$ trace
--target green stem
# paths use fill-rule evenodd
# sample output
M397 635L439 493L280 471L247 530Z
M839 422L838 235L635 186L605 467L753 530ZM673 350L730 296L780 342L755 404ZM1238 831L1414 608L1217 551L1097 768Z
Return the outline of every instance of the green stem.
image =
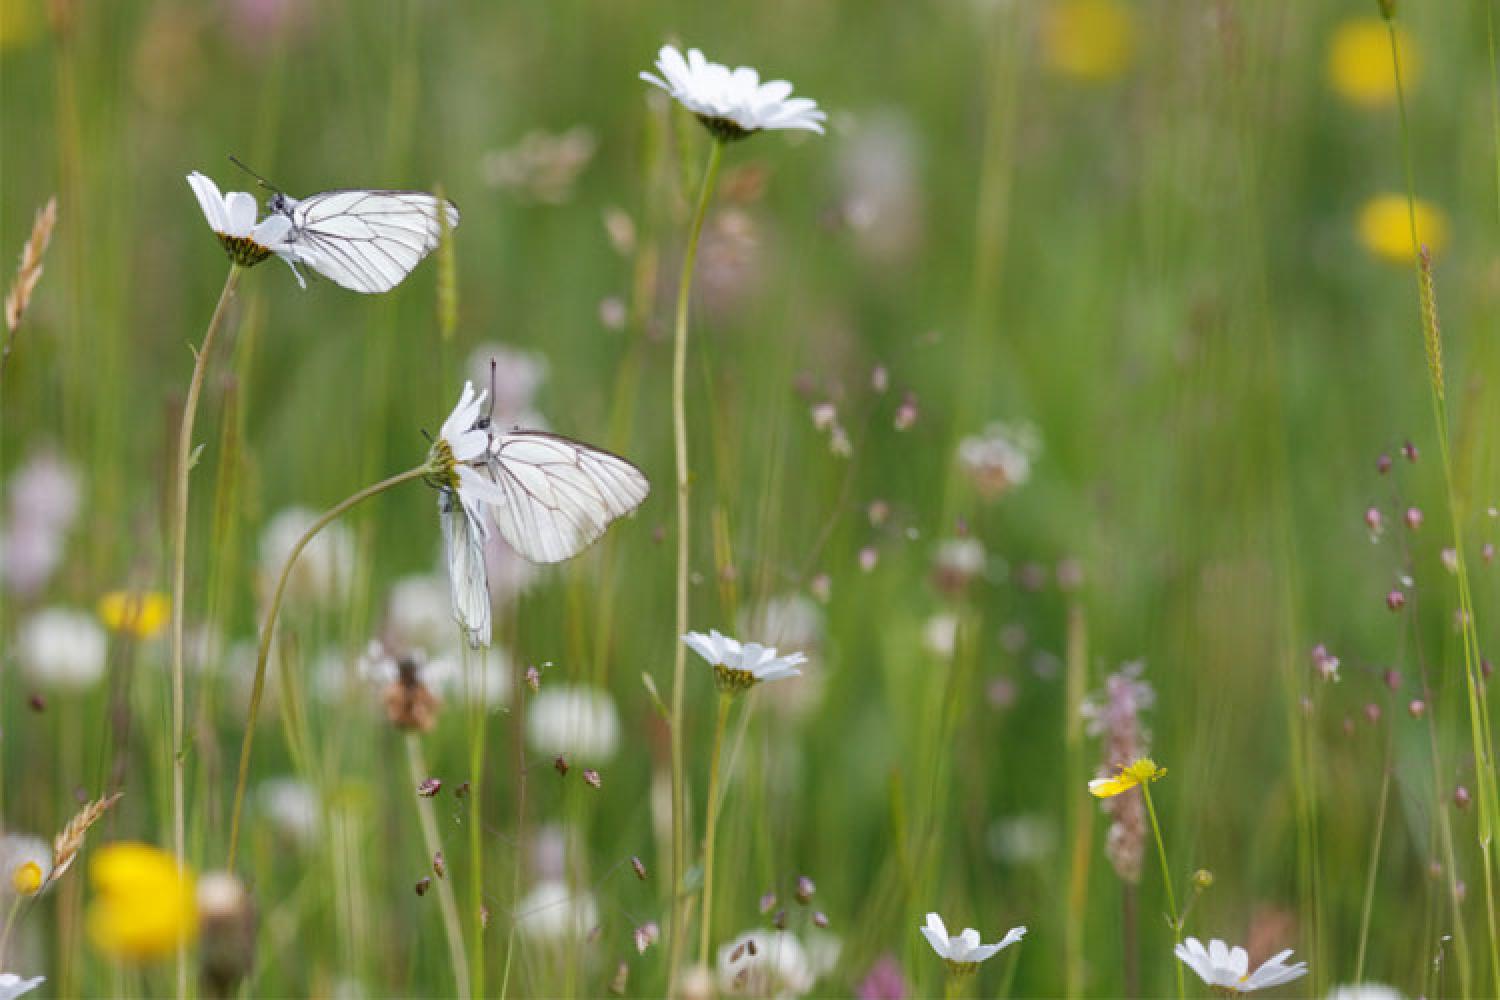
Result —
M1140 786L1148 812L1157 849L1174 937L1174 944L1181 944L1182 923L1178 915L1170 870L1154 804L1149 789L1149 783L1142 783ZM1174 964L1179 999L1185 998L1185 986L1182 963L1179 959Z
M193 431L207 364L215 339L235 290L242 268L232 263L201 343L195 353L194 366L178 430L177 452L175 456L171 535L172 569L171 674L173 849L179 868L186 866L184 644L186 555ZM176 957L176 996L183 999L188 993L188 957L186 948L179 946Z
M485 704L483 698L483 663L475 666L470 652L465 658L470 678L470 734L469 845L471 860L471 895L470 904L475 931L475 946L473 958L473 979L476 996L484 996L485 960L484 936L485 932L483 868L483 822L482 817L483 767L486 726ZM477 668L479 679L473 677Z
M250 755L261 703L270 649L285 589L296 561L304 549L323 528L363 501L403 483L420 478L428 472L428 466L423 464L364 488L321 515L301 536L291 550L279 575L260 635L256 669L240 756L231 816L231 829L226 870L233 872L237 853L243 800L248 776Z
M3 925L0 929L0 968L10 968L6 960L6 955L9 941L20 911L26 898L16 893Z
M466 953L452 884L444 873L438 875L436 886L458 995L462 997L472 997ZM442 851L432 800L418 796L416 800L419 821L427 852L431 859ZM429 776L419 736L416 732L407 732L406 746L412 786L417 786Z
M677 546L675 574L676 636L685 635L689 628L690 494L685 386L690 295L699 241L722 158L725 141L717 138L713 139L685 249L677 297L674 336L672 398L677 504ZM686 649L680 641L675 642L670 728L672 796L672 861L668 956L669 995L676 995L676 973L685 937L682 884L686 868L687 842L684 788L683 709Z
M717 823L719 815L719 797L718 792L721 749L734 694L720 691L717 717L712 746L705 824L703 899L700 927L700 963L707 968L711 944L713 880L715 867L715 840Z
M1389 796L1392 768L1388 749L1386 766L1384 772L1366 880L1354 977L1356 987L1363 982L1363 972L1371 917Z

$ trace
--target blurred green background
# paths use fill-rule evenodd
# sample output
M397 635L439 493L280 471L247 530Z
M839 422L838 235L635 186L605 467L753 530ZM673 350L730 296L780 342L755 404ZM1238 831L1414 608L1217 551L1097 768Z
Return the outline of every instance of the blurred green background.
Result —
M663 992L665 950L636 955L631 928L664 917L666 854L651 813L666 773L666 734L641 675L667 696L674 648L670 302L707 136L635 77L668 40L788 80L830 112L827 136L762 134L730 147L699 265L689 367L695 628L816 646L799 692L761 691L731 731L732 781L720 834L715 939L769 923L756 901L774 889L804 943L819 940L789 886L808 873L840 947L812 992L851 996L888 952L919 996L941 989L942 967L914 930L929 908L992 939L1023 923L1030 935L979 973L977 995L1117 995L1128 986L1121 883L1102 853L1106 820L1085 790L1102 750L1078 725L1078 698L1137 658L1157 698L1144 720L1167 778L1154 791L1189 933L1249 944L1256 960L1287 946L1312 964L1307 994L1352 979L1383 775L1392 768L1364 975L1430 996L1492 991L1475 810L1452 806L1455 787L1474 788L1448 523L1403 205L1388 222L1370 200L1405 191L1388 45L1376 2L1056 2L590 3L6 0L0 7L0 254L17 256L36 208L56 194L59 226L0 386L0 475L51 452L77 467L83 502L55 575L0 605L3 826L49 836L88 798L120 785L127 795L92 838L170 843L166 645L113 637L109 683L35 707L16 637L38 607L84 608L115 588L166 589L164 487L191 359L228 266L182 179L193 168L247 191L233 153L294 195L348 186L441 188L464 212L454 239L458 323L444 332L431 259L394 293L369 299L316 280L304 292L275 260L246 274L207 383L195 473L187 617L223 634L190 682L189 834L196 868L222 866L247 664L231 648L256 633L263 528L285 507L322 508L420 460L484 344L530 352L546 374L530 405L554 430L618 450L648 473L654 495L591 552L503 602L496 632L518 694L525 665L542 666L542 688L588 683L609 689L621 726L595 791L530 747L522 815L517 699L488 714L484 805L489 991L500 983L515 896L549 871L598 901L598 935L560 945L522 933L508 984L513 995L602 994L627 962L631 996ZM364 693L312 694L320 656L348 676L371 637L389 637L393 581L436 570L439 536L431 492L411 484L347 518L354 576L328 601L295 601L284 626L282 708L261 726L252 778L296 775L314 791L316 836L290 842L252 796L244 874L259 904L261 960L246 995L442 995L454 989L435 898L411 892L427 868L401 741ZM1497 137L1489 4L1402 4L1413 169L1435 262L1459 503L1483 648L1493 636L1497 416ZM87 946L82 871L29 909L11 963L64 995L167 992L169 967L121 973ZM1027 481L986 499L957 461L959 442L995 421L1030 422L1041 442ZM1163 995L1174 981L1159 873L1149 852L1138 894L1139 989ZM700 827L713 699L709 671L688 663L693 822ZM424 740L430 770L451 785L470 779L466 714L454 708ZM963 534L983 544L983 568L963 586L934 582L938 544ZM462 906L471 813L444 791L437 810ZM766 601L797 594L817 627L762 636ZM811 412L832 402L851 453L838 455ZM1323 683L1308 654L1320 642L1341 659L1341 681ZM945 614L958 623L956 649L931 641ZM1387 525L1374 545L1363 517L1374 505ZM1188 891L1194 869L1213 871L1212 889Z

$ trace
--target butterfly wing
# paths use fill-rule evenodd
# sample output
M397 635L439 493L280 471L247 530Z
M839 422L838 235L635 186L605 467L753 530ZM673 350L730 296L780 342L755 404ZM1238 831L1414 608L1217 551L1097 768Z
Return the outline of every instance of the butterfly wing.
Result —
M640 470L622 457L567 438L539 431L516 431L498 435L493 443L488 464L492 478L504 497L504 503L490 506L494 523L507 543L527 560L540 563L556 563L572 557L597 540L612 521L636 509L649 493L650 484Z
M439 509L450 581L453 615L464 631L470 645L476 648L489 645L491 640L491 608L484 553L485 527L477 512L470 510L450 489L439 492Z
M369 294L384 292L398 285L437 244L443 228L437 213L445 210L449 227L457 226L460 216L455 206L428 193L409 191L338 190L320 193L290 204L289 213L293 224L290 239L299 260L346 289Z

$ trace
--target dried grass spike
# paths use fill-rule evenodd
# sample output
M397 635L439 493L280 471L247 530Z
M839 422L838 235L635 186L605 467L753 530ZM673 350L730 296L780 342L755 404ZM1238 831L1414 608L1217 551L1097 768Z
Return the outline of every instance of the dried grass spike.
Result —
M84 806L64 827L56 836L53 843L53 866L47 882L55 882L68 870L82 848L86 833L121 797L123 793L117 793L109 797L96 800Z
M17 330L43 271L43 259L55 228L57 217L57 200L53 195L37 213L30 236L23 248L17 273L5 299L5 318L8 334L0 360L1 367L11 351L11 338Z

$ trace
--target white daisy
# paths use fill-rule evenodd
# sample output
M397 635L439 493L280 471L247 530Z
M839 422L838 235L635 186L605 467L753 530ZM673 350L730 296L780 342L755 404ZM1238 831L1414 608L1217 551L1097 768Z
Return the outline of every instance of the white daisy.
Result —
M50 844L38 837L21 834L8 834L0 838L0 890L0 900L35 896L46 886L53 873L53 851Z
M491 605L484 555L484 542L489 533L481 504L485 502L504 505L506 497L474 467L485 461L489 448L488 420L481 416L488 392L475 392L472 382L466 382L459 402L444 423L430 451L427 481L439 491L439 508L446 548L453 614L473 647L488 646L491 640Z
M941 915L930 911L926 917L926 924L918 928L951 971L959 975L975 971L978 965L1000 951L1022 939L1027 929L1023 926L1011 929L1002 940L991 944L982 944L979 932L972 928L965 928L960 935L950 937Z
M690 49L685 57L675 46L667 45L660 49L656 63L657 74L642 72L639 78L664 90L691 112L716 136L722 139L738 139L763 129L796 129L822 133L826 115L811 99L790 97L794 87L788 81L778 80L762 83L756 70L749 67L730 68L725 65L708 61L698 49Z
M681 640L713 666L716 681L721 691L740 692L756 684L802 675L797 666L807 661L802 652L780 656L775 648L752 642L746 644L711 629L709 635L690 631Z
M107 639L104 632L89 614L58 607L49 607L37 611L22 623L16 642L17 657L28 679L39 686L60 693L81 693L95 686L104 676L106 669Z
M36 988L45 981L45 977L36 977L29 979L25 979L13 973L0 973L0 1000L14 1000L24 994Z
M288 262L302 287L306 285L295 266L299 258L294 246L288 239L292 227L291 219L284 213L272 213L257 223L258 206L255 197L246 192L234 191L224 195L213 180L195 170L186 176L208 223L223 245L231 260L242 266L252 266L275 254Z
M1246 992L1273 987L1292 981L1306 974L1308 970L1305 961L1289 966L1284 961L1294 953L1289 948L1273 956L1252 972L1248 971L1249 962L1248 955L1244 948L1237 946L1231 948L1222 940L1212 938L1207 948L1196 938L1190 937L1175 947L1174 953L1208 985L1234 992Z
M619 715L613 700L605 690L587 686L549 685L528 700L526 715L527 738L534 749L549 756L563 755L585 763L605 763L617 752L620 729Z

